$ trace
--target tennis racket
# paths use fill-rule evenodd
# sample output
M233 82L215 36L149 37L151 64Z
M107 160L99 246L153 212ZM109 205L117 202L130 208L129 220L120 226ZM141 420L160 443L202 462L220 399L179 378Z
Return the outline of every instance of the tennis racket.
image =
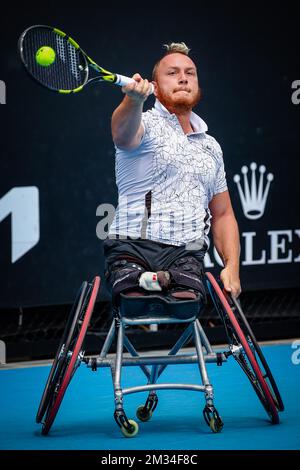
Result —
M135 81L132 78L111 72L101 67L88 56L81 48L75 40L59 29L43 25L36 25L28 28L21 34L18 45L20 55L23 63L26 69L32 77L45 87L53 91L63 94L67 94L79 92L88 84L102 81L111 83L117 85L124 86ZM90 68L97 72L97 77L89 78ZM151 91L153 94L153 84Z

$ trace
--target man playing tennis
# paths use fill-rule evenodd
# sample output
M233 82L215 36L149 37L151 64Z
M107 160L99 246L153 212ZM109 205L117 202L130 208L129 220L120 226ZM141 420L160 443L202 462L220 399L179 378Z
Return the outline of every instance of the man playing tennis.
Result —
M208 248L208 234L211 226L215 246L224 264L220 277L226 290L236 297L240 294L239 265L240 246L238 226L234 215L226 182L222 151L216 140L206 133L208 129L204 121L192 110L201 98L196 66L189 56L189 50L184 43L172 43L154 67L153 77L154 94L156 98L155 107L143 113L143 106L151 91L152 85L138 74L133 75L135 82L122 88L126 96L112 115L112 135L116 150L116 178L119 194L119 204L107 238L104 242L104 250L106 261L106 279L117 304L119 292L125 292L130 295L146 295L149 290L168 291L175 299L194 299L197 293L205 296L202 281L204 256Z

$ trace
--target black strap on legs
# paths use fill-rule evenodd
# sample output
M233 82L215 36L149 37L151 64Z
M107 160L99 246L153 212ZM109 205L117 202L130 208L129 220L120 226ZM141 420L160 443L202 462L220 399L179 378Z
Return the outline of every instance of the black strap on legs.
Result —
M121 292L124 293L127 291L134 289L139 289L139 278L144 271L145 273L145 268L137 263L130 262L125 259L121 259L123 260L118 260L111 264L105 274L107 285L110 292L112 296L112 301L114 305L118 305L119 301L119 296Z
M202 264L194 257L190 256L181 258L175 261L168 270L171 275L171 286L173 289L177 286L181 288L185 288L192 289L198 292L202 295L203 299L206 299L206 293L204 285L202 281L203 275L203 268Z

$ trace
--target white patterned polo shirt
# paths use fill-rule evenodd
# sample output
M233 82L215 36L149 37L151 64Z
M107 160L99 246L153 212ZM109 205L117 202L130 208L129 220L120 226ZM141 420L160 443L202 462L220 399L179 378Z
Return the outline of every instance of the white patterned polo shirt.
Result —
M110 238L141 238L177 246L188 245L201 248L208 238L211 215L208 206L214 195L227 190L222 151L220 146L214 138L206 133L208 129L206 123L196 114L192 112L190 121L194 132L185 135L175 114L171 114L157 99L155 106L142 114L142 122L144 129L143 137L138 147L132 150L116 149L115 171L118 190L118 206L108 234Z

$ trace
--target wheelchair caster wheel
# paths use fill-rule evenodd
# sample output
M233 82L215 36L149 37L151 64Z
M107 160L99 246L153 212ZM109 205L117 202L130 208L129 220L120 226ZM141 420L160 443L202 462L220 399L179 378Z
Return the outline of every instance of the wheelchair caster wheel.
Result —
M138 407L136 411L136 415L139 420L145 422L150 420L152 416L152 410L147 410L144 405L142 405Z
M217 433L221 432L221 431L223 427L223 423L220 417L216 418L212 417L209 423L210 429L211 427L212 432Z
M206 405L203 411L203 415L205 420L207 424L214 433L217 433L221 431L223 427L223 422L218 412L214 406L210 404L210 406Z
M133 437L138 433L139 429L138 423L131 419L127 421L130 423L130 428L128 428L124 426L121 427L121 430L124 436L127 437Z

